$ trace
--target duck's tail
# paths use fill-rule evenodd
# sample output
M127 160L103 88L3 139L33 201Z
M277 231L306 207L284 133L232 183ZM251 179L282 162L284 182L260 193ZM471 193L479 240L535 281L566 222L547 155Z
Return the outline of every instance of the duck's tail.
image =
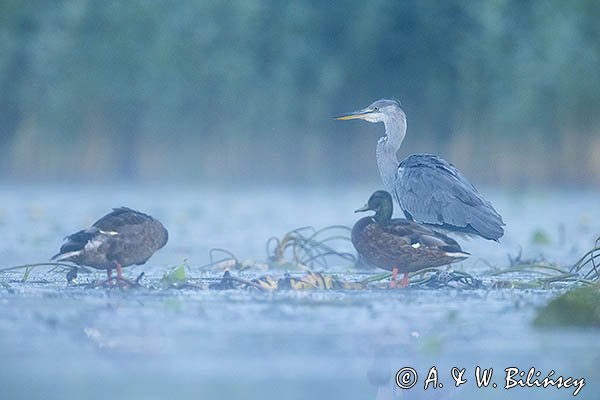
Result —
M57 261L62 261L70 259L80 254L84 249L87 243L91 241L97 234L97 230L82 230L71 235L66 237L64 242L60 249L59 253L55 254L50 260Z
M444 254L448 257L455 258L456 260L457 261L468 258L470 255L471 254L463 251L458 251L448 252L448 251Z

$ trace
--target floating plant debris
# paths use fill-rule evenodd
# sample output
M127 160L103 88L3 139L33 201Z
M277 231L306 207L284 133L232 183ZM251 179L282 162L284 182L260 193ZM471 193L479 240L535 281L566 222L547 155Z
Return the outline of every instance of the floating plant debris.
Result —
M158 282L151 282L146 286L142 285L143 272L134 280L112 278L111 282L94 278L85 283L77 283L78 273L91 273L89 269L64 263L34 263L0 269L0 274L24 269L20 283L32 282L31 277L34 269L40 267L52 267L47 273L57 272L63 275L71 286L95 288L102 287L169 289L247 289L263 291L284 290L354 290L370 288L387 288L386 280L392 276L389 272L375 274L356 268L360 263L356 255L348 251L351 231L349 227L336 225L317 230L312 227L302 227L286 233L280 238L272 237L266 242L267 260L241 261L232 252L222 248L214 248L209 251L210 264L194 268L187 265L187 260L166 272ZM592 249L586 253L570 268L553 263L543 258L524 260L520 252L514 257L508 256L509 265L504 268L491 267L489 272L480 277L461 271L440 267L424 269L410 274L410 286L414 288L437 289L448 287L463 289L548 288L555 286L564 288L594 285L599 278L600 237ZM238 277L234 272L246 272L250 278ZM366 274L370 275L360 281L355 275ZM193 271L203 272L201 277L194 276ZM271 272L259 275L255 271ZM11 286L6 281L3 287Z
M364 285L358 282L346 282L333 275L329 275L318 272L309 271L305 274L299 277L293 276L287 272L282 278L277 278L272 275L267 275L256 278L249 281L234 277L227 270L220 282L210 285L209 288L221 290L228 289L257 289L262 291L283 290L302 290L321 289L328 290L341 289L352 290L363 289Z

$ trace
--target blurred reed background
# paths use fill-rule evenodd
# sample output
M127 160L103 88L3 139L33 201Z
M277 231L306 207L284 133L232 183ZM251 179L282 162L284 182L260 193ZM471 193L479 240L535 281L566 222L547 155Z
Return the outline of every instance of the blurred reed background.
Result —
M517 0L466 1L383 0L330 2L312 0L98 1L73 0L35 1L2 0L0 6L0 177L5 180L32 181L211 181L260 183L298 182L302 184L378 180L374 156L375 141L384 128L359 122L335 122L332 115L362 107L381 97L399 98L408 116L409 130L400 157L413 152L436 152L456 164L475 182L511 186L555 184L583 186L600 183L600 4L595 0L525 2Z

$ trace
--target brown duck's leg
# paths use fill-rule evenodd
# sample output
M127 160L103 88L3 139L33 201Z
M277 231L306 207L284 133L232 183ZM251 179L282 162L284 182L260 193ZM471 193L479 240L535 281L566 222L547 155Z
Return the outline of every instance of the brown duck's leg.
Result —
M107 270L107 281L109 286L112 286L112 270L113 269L109 268Z
M136 286L136 283L123 278L122 272L122 268L121 264L115 261L115 265L117 272L117 281L119 286L127 286L132 287Z
M392 271L392 275L390 285L391 288L395 288L397 285L397 276L399 272L398 268L393 268Z
M122 268L120 264L121 263L115 262L117 272L117 276L119 280L121 280L123 279L122 272Z
M400 286L401 288L405 288L409 286L409 278L408 273L405 272L401 281Z

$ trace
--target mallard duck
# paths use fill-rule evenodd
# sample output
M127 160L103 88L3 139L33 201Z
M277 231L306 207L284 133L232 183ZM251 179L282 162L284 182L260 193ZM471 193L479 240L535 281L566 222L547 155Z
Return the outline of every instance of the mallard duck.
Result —
M356 222L353 228L351 236L352 242L357 251L367 262L383 269L392 271L392 287L396 286L396 279L399 272L405 273L401 284L402 288L408 285L408 273L426 268L450 264L467 258L469 254L463 251L456 241L421 224L405 219L392 219L393 209L393 199L388 191L376 191L371 196L366 205L354 212L374 211L376 215L363 218Z
M112 278L112 268L116 269L118 279L123 280L122 273L122 267L144 264L156 251L164 246L168 240L168 232L159 221L146 214L125 207L117 208L97 221L89 228L67 236L58 254L53 256L51 260L62 261L70 261L76 264L106 270L109 284Z

